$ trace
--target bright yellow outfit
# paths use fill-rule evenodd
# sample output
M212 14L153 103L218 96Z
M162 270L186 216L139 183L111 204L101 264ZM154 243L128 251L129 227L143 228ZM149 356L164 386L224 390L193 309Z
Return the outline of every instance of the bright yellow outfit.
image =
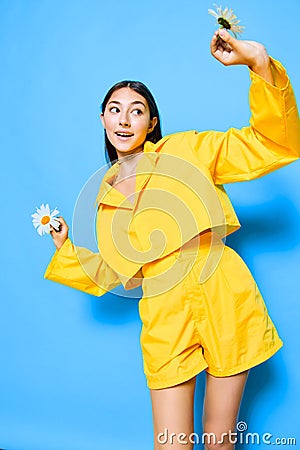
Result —
M281 64L271 58L275 87L251 71L250 104L252 115L249 126L241 129L231 129L226 132L207 131L203 132L189 131L166 136L156 144L146 141L144 148L144 154L137 164L135 197L134 204L110 184L118 171L118 164L113 165L106 173L97 196L98 209L96 225L99 253L95 254L87 249L74 246L69 238L54 255L45 273L45 277L100 297L121 283L127 290L142 284L143 296L138 306L143 324L141 339L145 372L149 388L157 389L174 385L187 380L204 369L216 376L227 376L247 369L267 359L281 347L282 343L268 314L263 299L249 271L239 256L220 239L241 227L222 184L257 178L300 158L300 132L297 106L289 80ZM214 243L202 241L199 247L192 247L180 252L178 248L206 229L211 229L216 239ZM206 277L200 278L205 271Z

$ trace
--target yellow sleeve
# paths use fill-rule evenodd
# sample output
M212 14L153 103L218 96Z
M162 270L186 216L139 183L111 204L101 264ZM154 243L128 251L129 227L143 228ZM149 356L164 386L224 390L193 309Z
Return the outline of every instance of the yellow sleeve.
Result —
M197 156L209 169L213 177L215 184L221 184L254 179L268 173L294 161L300 157L300 131L299 116L296 101L290 81L283 66L276 60L270 58L275 85L270 84L257 74L250 70L251 84L249 94L249 100L251 112L250 125L241 129L232 128L224 132L211 131L205 132L192 132L189 138Z
M56 250L44 274L44 278L54 281L96 296L101 296L120 284L120 281L117 275L106 263L101 257L99 253L95 253L83 247L74 246L69 237L60 249Z

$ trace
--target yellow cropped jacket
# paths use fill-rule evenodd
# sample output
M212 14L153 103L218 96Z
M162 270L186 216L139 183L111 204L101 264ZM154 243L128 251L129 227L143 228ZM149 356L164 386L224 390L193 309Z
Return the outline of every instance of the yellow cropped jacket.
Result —
M143 155L137 164L135 197L133 204L111 184L119 169L119 164L112 165L103 178L96 201L97 207L96 230L99 253L94 253L85 248L74 245L68 238L59 251L55 252L46 270L44 277L97 296L101 295L121 284L128 290L141 284L143 265L173 252L200 232L211 229L223 237L239 228L240 224L222 184L255 179L294 161L300 157L300 133L299 118L295 97L288 77L282 65L271 57L271 63L275 87L250 70L251 85L249 95L251 117L249 126L239 129L231 128L225 132L209 131L190 131L167 135L155 144L146 140Z

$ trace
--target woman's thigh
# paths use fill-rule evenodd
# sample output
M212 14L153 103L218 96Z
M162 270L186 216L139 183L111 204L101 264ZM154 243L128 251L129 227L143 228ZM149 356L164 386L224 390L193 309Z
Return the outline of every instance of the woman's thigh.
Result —
M245 371L235 375L226 377L216 377L207 373L206 378L206 386L204 403L203 426L204 433L211 434L210 441L206 448L210 449L219 448L233 449L234 445L232 444L234 436L229 438L230 433L235 431L236 422L244 389L249 371ZM219 441L219 446L215 445Z
M172 387L161 389L150 389L151 396L154 431L154 449L158 450L162 449L167 450L180 450L178 449L192 450L193 446L189 441L189 435L193 433L194 425L194 398L196 377L185 382Z

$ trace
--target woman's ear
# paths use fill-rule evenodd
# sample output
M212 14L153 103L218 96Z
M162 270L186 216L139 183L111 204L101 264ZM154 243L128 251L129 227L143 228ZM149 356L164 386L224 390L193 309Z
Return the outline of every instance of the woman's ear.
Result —
M104 114L102 113L101 112L100 116L99 116L104 129L105 129L105 127Z
M147 134L151 133L154 129L158 122L158 118L157 117L153 117L150 121L149 127L148 128L148 132Z

